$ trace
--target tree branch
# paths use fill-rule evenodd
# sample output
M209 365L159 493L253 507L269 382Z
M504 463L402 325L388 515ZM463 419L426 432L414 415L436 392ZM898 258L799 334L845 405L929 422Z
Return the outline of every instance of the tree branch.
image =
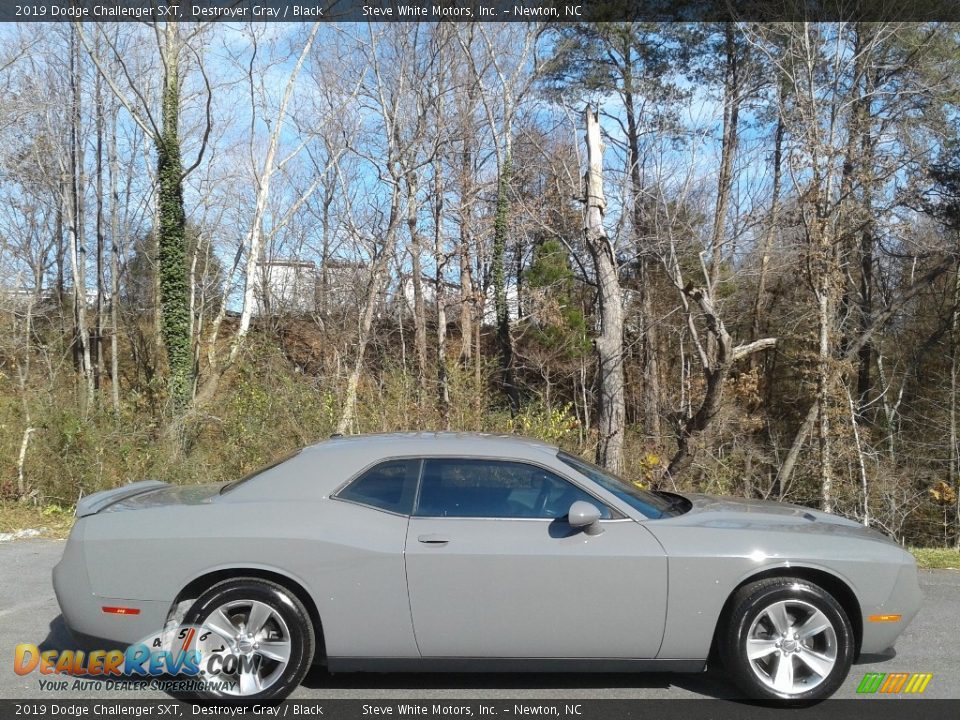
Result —
M750 355L776 346L778 342L778 338L763 338L747 344L738 346L732 350L732 359L734 363Z

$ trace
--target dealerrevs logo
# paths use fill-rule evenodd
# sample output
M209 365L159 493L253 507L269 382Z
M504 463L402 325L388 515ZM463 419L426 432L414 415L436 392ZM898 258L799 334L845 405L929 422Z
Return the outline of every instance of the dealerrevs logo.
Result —
M238 655L228 651L229 644L222 641L218 634L208 628L195 626L182 626L170 629L123 649L98 649L86 651L78 649L42 650L35 644L23 643L16 646L14 656L14 672L20 676L36 672L42 675L61 674L99 678L182 676L207 678L229 676L254 669L259 657L248 654Z
M152 648L142 643L134 644L123 650L116 649L106 650L100 649L87 652L82 650L41 650L34 644L26 643L15 646L14 671L19 675L26 675L36 671L43 675L58 674L99 677L180 675L195 676L200 672L201 653L195 650L176 653Z
M857 694L922 694L925 690L934 676L930 673L868 673L862 679L857 689Z

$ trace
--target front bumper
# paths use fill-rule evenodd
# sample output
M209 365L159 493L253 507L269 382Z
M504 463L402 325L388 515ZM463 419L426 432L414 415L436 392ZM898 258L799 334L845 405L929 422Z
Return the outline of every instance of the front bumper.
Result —
M900 569L890 596L887 601L876 606L863 608L863 637L861 645L861 653L880 653L891 647L909 624L921 607L923 596L920 588L916 564L911 555ZM901 620L894 622L872 622L869 617L877 615L899 615Z
M83 551L83 536L86 520L79 517L66 544L62 559L53 569L53 587L67 628L73 633L86 639L100 639L107 643L124 647L160 633L165 624L170 606L168 602L133 600L122 598L103 597L95 594L90 584ZM139 612L124 614L115 614L104 612L103 607L125 607Z

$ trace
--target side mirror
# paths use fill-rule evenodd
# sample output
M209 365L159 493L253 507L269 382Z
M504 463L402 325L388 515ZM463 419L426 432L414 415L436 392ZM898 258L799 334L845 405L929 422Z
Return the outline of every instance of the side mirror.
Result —
M587 535L596 535L601 533L602 529L599 523L601 513L599 509L591 503L581 500L573 503L568 511L567 522L572 527L582 529Z

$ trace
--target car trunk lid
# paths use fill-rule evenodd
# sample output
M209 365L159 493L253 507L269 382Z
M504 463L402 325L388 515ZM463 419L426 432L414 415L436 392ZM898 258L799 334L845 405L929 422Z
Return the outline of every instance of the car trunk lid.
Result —
M155 480L146 480L128 484L124 486L91 494L80 499L76 507L76 517L83 517L95 514L113 504L123 500L154 491L168 484L164 482Z
M99 492L83 498L77 503L76 517L83 517L101 512L111 512L174 505L195 505L209 502L216 495L223 483L215 483L199 485L180 486L154 480L147 480L129 484L120 488Z

